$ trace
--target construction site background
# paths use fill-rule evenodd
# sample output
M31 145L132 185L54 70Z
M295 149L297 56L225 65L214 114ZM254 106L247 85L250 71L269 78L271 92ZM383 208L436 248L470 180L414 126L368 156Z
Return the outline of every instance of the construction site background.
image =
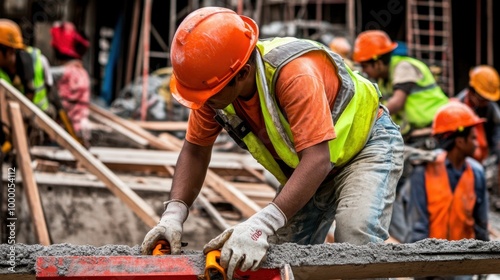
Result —
M91 114L92 134L89 153L94 155L111 170L145 202L159 216L163 211L162 201L167 200L178 146L184 137L185 125L189 112L171 97L168 85L170 76L169 45L176 27L187 14L198 7L212 5L228 7L255 18L262 30L261 37L284 36L295 36L313 39L326 44L334 37L346 37L351 43L359 32L368 29L382 29L403 46L397 50L429 61L447 94L452 96L467 85L468 69L479 64L500 65L500 58L493 55L499 47L498 36L491 36L492 29L499 24L491 15L500 10L500 5L490 0L471 1L458 4L451 1L429 1L440 8L441 13L435 19L438 41L429 40L429 25L418 21L433 10L434 6L415 8L412 4L417 1L374 1L362 0L330 1L258 1L151 1L128 0L118 3L90 0L80 1L46 0L0 0L0 14L19 23L26 43L40 48L52 63L54 56L50 44L50 28L56 20L69 20L87 35L92 45L83 60L92 80L92 103L150 134L126 131L121 123L93 110ZM43 133L33 133L29 149L44 216L49 231L51 244L95 245L118 244L133 246L140 244L151 226L103 183L100 176L93 174L80 160L56 143L49 147L39 147ZM212 168L217 176L211 184L229 182L258 205L264 205L272 199L275 187L262 168L257 166L247 154L233 143L225 134L218 139L216 150L222 153ZM209 189L204 195L206 201L197 200L184 227L187 249L199 250L210 240L221 232L221 223L234 224L245 218L246 214L239 204ZM20 173L16 173L17 194L16 215L17 220L16 243L39 244ZM500 240L500 214L492 203L490 212L491 240ZM15 155L9 155L2 164L2 185L9 180L9 170L16 161ZM147 114L143 115L141 110L143 86L147 86ZM149 26L150 48L145 53L143 32L145 26ZM216 219L207 207L207 201L219 212L223 222ZM2 226L2 243L6 243L8 236L7 228ZM2 187L2 197L7 197L7 190ZM144 15L148 12L151 17L149 23Z

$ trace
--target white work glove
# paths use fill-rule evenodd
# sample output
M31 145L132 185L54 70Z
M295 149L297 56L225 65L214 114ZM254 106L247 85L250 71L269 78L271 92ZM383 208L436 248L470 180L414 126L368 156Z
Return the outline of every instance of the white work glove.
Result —
M269 246L268 241L268 236L274 235L277 230L285 225L287 221L286 217L279 207L273 203L267 206L252 216L246 221L228 229L205 245L203 250L205 254L213 250L220 249L222 246L220 261L220 265L227 269L227 274L228 279L232 279L234 271L240 266L240 271L245 271L249 269L257 270L265 258Z
M181 253L181 238L183 230L183 224L188 215L188 207L186 203L180 200L171 200L166 202L165 203L165 210L160 220L156 226L147 233L141 246L141 253L144 255L151 255L154 248L158 241L163 239L168 241L170 245L171 255L177 255Z

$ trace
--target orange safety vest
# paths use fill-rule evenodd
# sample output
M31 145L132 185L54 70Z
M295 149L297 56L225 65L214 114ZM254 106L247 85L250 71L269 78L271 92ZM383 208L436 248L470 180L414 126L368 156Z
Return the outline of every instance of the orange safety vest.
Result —
M476 196L474 188L474 175L470 164L466 162L466 167L453 193L449 183L445 161L447 152L443 152L438 156L436 161L428 164L426 168L425 175L426 190L430 229L429 232L429 238L434 238L450 240L458 240L466 238L471 239L475 238L473 211L476 201Z
M480 124L475 126L476 132L476 138L478 143L478 147L476 149L474 153L473 158L480 162L480 163L489 156L489 150L486 135L483 124ZM470 107L471 108L472 108L472 104L470 103L469 96L470 95L466 94L464 99L464 103Z

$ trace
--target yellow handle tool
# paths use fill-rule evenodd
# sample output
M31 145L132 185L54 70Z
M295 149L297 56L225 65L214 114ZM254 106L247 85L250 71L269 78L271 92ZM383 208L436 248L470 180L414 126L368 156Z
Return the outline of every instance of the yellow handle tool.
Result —
M165 240L159 240L156 244L154 249L153 250L152 255L155 256L169 255L171 252L170 248L170 244Z
M210 252L209 252L206 257L205 275L205 279L210 280L227 280L226 274L224 268L221 267L219 263L220 259L220 254L221 254L220 250L215 250Z

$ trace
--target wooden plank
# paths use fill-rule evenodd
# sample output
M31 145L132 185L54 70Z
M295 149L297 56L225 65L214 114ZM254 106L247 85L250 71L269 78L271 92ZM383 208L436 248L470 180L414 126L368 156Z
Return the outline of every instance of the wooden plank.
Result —
M221 194L227 201L231 201L242 213L245 217L249 217L262 208L252 201L242 193L238 189L227 182L210 169L208 169L205 180L206 184ZM118 122L124 123L128 124L126 126L135 132L149 140L151 145L159 149L164 150L179 151L181 148L180 140L169 142L163 140L163 141L129 121L125 120L114 115L95 105L91 104L90 106L92 111L107 117Z
M94 120L109 127L115 131L119 133L130 140L136 145L141 148L145 148L149 143L146 139L138 135L123 127L123 126L111 121L110 120L99 115L94 114L90 114L89 117Z
M89 174L85 174L81 175L77 174L66 175L60 172L55 174L42 172L35 172L34 176L38 186L64 187L87 188L107 188L104 183L94 178L89 178ZM133 191L143 191L165 193L170 193L171 179L169 178L153 178L149 177L141 182L142 181L137 181L137 178L129 178L126 176L122 176L121 180L125 182ZM17 182L22 182L22 177L19 181ZM4 181L6 181L6 177L4 176Z
M33 118L35 123L41 128L61 146L70 151L82 164L88 170L105 183L109 190L115 194L119 198L137 214L147 225L152 227L156 225L159 218L151 207L125 184L99 160L93 156L79 143L74 139L62 128L17 90L2 80L0 80L0 87L4 87L7 91L4 91L8 97L20 102L21 108L25 114Z
M251 216L261 209L261 207L251 200L240 191L233 185L226 181L209 169L207 172L205 182L227 200L233 204L237 208L241 211L243 216L247 218Z
M157 131L186 131L187 129L187 122L179 121L133 121L133 123L144 129L148 130Z
M89 151L104 163L113 163L118 164L120 163L133 165L142 164L150 166L165 165L175 165L179 154L178 152L174 152L151 150L143 150L129 149L113 148L91 147ZM248 156L239 156L245 158L239 160L221 153L213 153L209 167L217 169L236 169L240 170L242 175L251 174L242 168L246 165L249 169L262 168L258 163ZM36 146L31 148L30 152L35 156L43 158L61 161L74 161L75 159L69 151L63 150L58 147ZM245 162L243 165L241 162Z
M66 176L62 173L55 173L35 172L34 174L35 180L38 186L64 187L87 188L106 188L106 185L102 182L93 178L89 178L89 174L85 174L81 175L73 174ZM149 176L139 181L137 177L120 176L121 180L127 183L133 191L163 192L168 193L172 184L172 178L152 178ZM5 175L3 178L4 183L8 182ZM22 183L22 178L20 178L17 182Z
M202 208L204 208L207 213L212 219L212 220L219 228L219 229L223 231L230 227L230 226L227 222L222 216L210 202L203 194L201 191L194 202L200 204ZM172 166L167 166L165 167L172 176L174 175L175 170Z
M29 153L24 124L19 104L17 102L9 101L9 108L10 118L12 125L13 143L16 150L16 154L17 160L23 181L23 185L30 211L30 215L33 222L35 237L38 243L42 245L47 246L51 244L47 226L44 215L37 184L34 178L31 166L31 158Z
M107 111L94 104L90 104L90 109L92 113L98 114L111 120L123 126L132 131L138 135L148 140L151 147L161 150L174 151L179 151L181 147L180 141L175 143L162 140L130 121L126 120Z
M162 133L158 135L158 138L167 142L171 143L175 143L177 146L182 147L183 143L183 140L179 140L178 138L173 135L169 133Z
M200 193L195 201L196 202L200 204L201 206L207 213L211 218L214 223L223 231L230 227L229 223L227 222L217 210L202 193Z

